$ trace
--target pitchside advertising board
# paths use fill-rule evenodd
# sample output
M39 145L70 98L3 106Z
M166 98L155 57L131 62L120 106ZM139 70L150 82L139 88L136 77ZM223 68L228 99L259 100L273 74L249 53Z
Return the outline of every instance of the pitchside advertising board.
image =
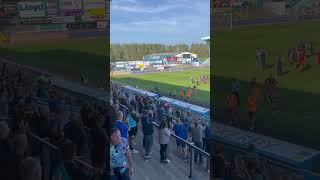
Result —
M63 31L67 30L67 28L66 24L45 24L43 25L39 25L34 27L37 29L37 30L46 32L55 31L53 32L59 31Z
M10 41L10 37L9 33L1 32L0 33L0 43L9 42Z
M39 1L37 2L18 2L17 5L17 9L19 17L19 22L22 24L28 25L29 24L37 24L50 23L52 22L52 18L51 17L47 15L47 3L43 1Z
M80 16L84 14L83 5L84 7L83 1L81 0L58 0L58 11L60 16Z
M17 2L17 10L19 17L19 22L22 24L36 25L45 24L66 24L66 29L105 29L107 26L105 11L105 0L58 0L56 3L52 2L41 1L33 2ZM60 26L49 26L52 27L62 27Z
M227 144L239 149L247 149L250 144L254 144L256 148L257 152L263 156L270 158L278 162L279 161L298 168L312 170L312 164L319 161L320 155L320 151L293 144L254 133L243 130L229 126L223 125L219 123L213 123L213 136L214 140L223 144Z
M32 18L36 17L37 18L42 17L46 17L47 15L47 7L46 2L19 2L18 5L18 9L19 17L24 18Z

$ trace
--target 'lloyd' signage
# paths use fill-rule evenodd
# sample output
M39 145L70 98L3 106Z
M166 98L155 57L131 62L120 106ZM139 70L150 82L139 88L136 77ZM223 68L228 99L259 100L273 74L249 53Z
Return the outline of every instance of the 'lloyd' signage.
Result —
M46 15L46 8L47 10L46 3L44 2L19 2L18 4L18 8L19 16L23 18L36 17L45 17Z

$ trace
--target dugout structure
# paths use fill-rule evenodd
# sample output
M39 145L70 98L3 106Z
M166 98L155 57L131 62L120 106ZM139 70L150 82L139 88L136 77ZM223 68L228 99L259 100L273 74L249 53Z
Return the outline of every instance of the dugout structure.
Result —
M212 18L213 24L213 30L222 29L232 29L233 25L233 11L231 7L229 8L213 8Z

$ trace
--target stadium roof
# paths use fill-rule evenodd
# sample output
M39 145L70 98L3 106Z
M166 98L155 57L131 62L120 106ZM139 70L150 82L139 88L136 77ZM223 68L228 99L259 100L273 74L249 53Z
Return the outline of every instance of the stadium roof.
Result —
M201 39L205 41L210 40L210 36L205 37L201 38Z
M176 55L181 53L177 52L169 52L167 53L156 53L146 55L148 56L153 55L151 56L156 55Z

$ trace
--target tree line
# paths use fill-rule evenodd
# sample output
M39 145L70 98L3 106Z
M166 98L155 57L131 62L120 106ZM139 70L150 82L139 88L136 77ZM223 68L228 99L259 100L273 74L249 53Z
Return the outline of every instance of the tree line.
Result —
M199 59L207 59L209 56L209 50L207 45L199 43L200 44L191 44L191 47L186 44L167 45L161 44L143 44L145 43L140 44L136 43L124 44L111 43L110 50L110 57L111 61L121 61L138 60L142 60L145 55L157 53L184 52L190 52L196 54L197 54Z

